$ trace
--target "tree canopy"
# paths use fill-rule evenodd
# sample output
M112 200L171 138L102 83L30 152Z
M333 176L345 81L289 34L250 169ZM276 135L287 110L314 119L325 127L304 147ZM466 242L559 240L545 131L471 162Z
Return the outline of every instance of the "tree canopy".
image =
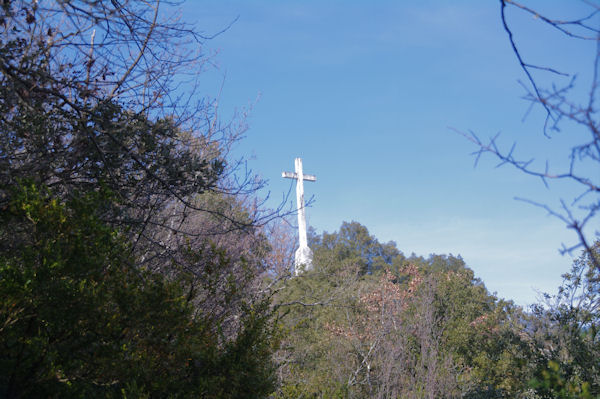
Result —
M22 1L4 2L0 9L0 258L0 369L1 397L215 397L265 396L274 386L271 352L276 344L268 299L259 291L257 283L267 245L257 223L260 209L250 206L245 200L261 183L245 175L236 181L230 178L234 165L226 158L229 147L244 129L243 121L233 126L218 120L212 100L186 101L180 83L194 74L207 58L203 53L203 36L164 13L160 2L132 1Z

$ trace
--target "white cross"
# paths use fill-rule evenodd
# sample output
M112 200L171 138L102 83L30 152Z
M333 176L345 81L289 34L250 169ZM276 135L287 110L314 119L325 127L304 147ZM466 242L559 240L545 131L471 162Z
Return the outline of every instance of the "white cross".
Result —
M316 181L316 176L303 173L301 158L295 158L295 173L289 172L283 172L281 177L295 179L297 180L296 189L296 194L298 214L299 242L299 247L295 254L295 274L298 275L304 270L308 270L312 269L312 252L308 246L307 241L307 232L305 212L303 181Z

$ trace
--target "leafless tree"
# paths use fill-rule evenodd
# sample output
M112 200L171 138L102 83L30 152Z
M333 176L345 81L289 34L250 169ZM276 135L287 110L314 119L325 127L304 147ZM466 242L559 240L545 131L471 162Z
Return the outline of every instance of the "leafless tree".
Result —
M347 378L345 382L358 397L395 398L416 398L459 397L460 393L457 381L458 372L449 353L442 348L444 343L444 327L446 320L436 307L435 300L437 281L433 275L425 276L420 273L415 266L409 265L402 271L410 280L405 287L395 282L395 277L389 272L383 275L371 286L364 288L354 313L347 313L347 320L343 326L333 323L325 326L329 333L339 338L346 346L347 355L344 361Z
M598 227L598 213L600 209L600 125L597 100L599 82L600 52L600 35L599 20L600 4L594 1L583 1L582 5L587 7L587 12L580 17L568 20L547 16L543 11L529 7L526 1L500 0L500 20L516 59L526 77L522 85L526 91L525 98L533 106L540 106L546 115L541 135L551 139L559 131L571 131L575 141L575 131L584 131L586 136L582 141L574 143L571 148L565 148L564 159L568 160L565 167L557 166L551 159L547 159L544 167L538 167L533 159L523 159L516 155L516 143L506 150L499 143L498 135L486 141L474 133L459 132L478 147L475 153L477 163L482 154L489 153L499 159L500 165L509 164L526 174L541 179L547 187L560 181L569 181L579 188L570 198L562 198L558 207L530 199L523 200L545 210L562 221L577 234L578 242L574 245L563 245L561 253L569 253L581 247L592 256L594 267L600 270L600 259L591 251L594 241L600 238ZM533 23L545 25L565 36L568 40L594 43L595 58L591 67L592 75L586 98L580 98L575 91L575 76L564 72L552 65L539 65L529 60L529 56L520 50L518 34L511 25L511 10L532 16ZM549 88L541 81L547 81L548 75L553 79Z

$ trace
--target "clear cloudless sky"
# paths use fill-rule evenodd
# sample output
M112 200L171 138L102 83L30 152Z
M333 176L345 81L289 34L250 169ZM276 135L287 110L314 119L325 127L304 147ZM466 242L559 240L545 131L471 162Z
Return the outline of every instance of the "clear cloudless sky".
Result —
M405 255L460 254L490 290L523 306L535 302L539 292L555 292L574 258L558 254L561 244L571 245L577 242L575 234L545 211L514 199L522 197L556 206L561 197L570 200L576 193L570 185L552 185L548 190L542 183L507 166L496 168L497 160L485 155L474 168L473 145L452 130L472 131L485 138L501 133L499 141L506 149L517 141L516 154L526 158L534 157L541 168L547 158L557 167L567 161L568 149L579 140L576 132L567 129L549 141L542 134L543 112L536 107L523 119L529 104L520 98L526 93L518 81L527 81L518 64L500 20L500 3L496 0L342 1L190 0L183 4L182 17L207 35L215 34L235 20L229 29L206 43L206 52L216 52L213 63L200 77L202 93L219 97L220 115L225 121L237 111L251 107L246 137L235 147L234 156L247 158L249 167L268 182L269 206L275 207L294 182L281 178L281 171L293 171L295 157L303 158L305 173L315 174L318 182L305 184L306 195L315 199L307 213L308 223L319 232L338 230L343 221L358 221L381 241L393 240ZM588 88L595 45L566 40L533 18L509 8L508 17L524 56L532 63L549 64L577 75L582 94ZM531 5L563 19L581 15L584 6L576 0L532 1Z

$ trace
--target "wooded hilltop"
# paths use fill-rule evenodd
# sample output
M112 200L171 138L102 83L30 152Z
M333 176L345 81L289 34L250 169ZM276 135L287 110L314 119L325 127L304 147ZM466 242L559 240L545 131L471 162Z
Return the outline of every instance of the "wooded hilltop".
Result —
M314 254L313 269L294 277L294 254L297 237L283 208L268 210L256 195L265 184L229 155L247 128L244 114L228 121L219 119L216 100L199 96L197 73L210 58L204 50L208 37L162 11L178 3L136 0L4 0L0 6L0 398L600 398L600 240L584 235L583 225L571 225L581 236L580 253L557 292L527 310L490 292L459 255L408 256L393 242L382 243L357 221L345 222L334 233L309 231L308 243ZM588 113L593 139L585 154L600 161L600 131L594 111ZM599 190L592 178L580 182L591 185L589 197L597 201ZM471 136L484 153L496 150ZM545 102L549 112L556 111L551 102Z

